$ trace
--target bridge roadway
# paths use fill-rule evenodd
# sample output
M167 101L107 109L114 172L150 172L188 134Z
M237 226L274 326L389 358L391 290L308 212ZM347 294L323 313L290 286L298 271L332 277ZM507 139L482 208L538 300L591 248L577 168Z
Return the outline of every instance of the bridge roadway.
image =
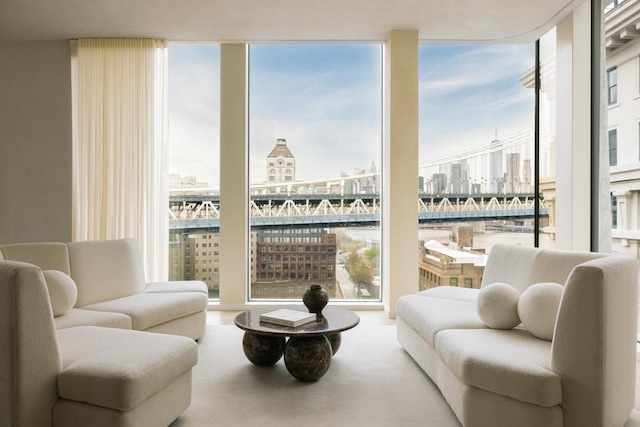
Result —
M374 225L380 222L381 207L379 194L354 194L350 195L328 194L257 194L250 197L250 222L252 227L275 227L308 226L335 227ZM504 219L534 218L534 203L533 194L484 194L466 195L462 194L432 195L420 193L417 200L418 218L419 223L438 222L476 221ZM170 198L169 212L171 229L211 229L219 228L220 209L220 195L204 194L172 194ZM539 214L543 217L549 214L543 200L539 200Z

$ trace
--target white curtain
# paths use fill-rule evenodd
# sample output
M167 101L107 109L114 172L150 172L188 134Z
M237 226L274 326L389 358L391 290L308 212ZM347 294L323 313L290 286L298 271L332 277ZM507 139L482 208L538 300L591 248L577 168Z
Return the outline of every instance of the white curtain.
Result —
M130 237L138 241L145 261L145 273L148 282L166 280L168 261L168 198L167 143L168 137L167 114L167 42L147 39L80 39L72 43L73 114L73 235L75 241L111 239Z

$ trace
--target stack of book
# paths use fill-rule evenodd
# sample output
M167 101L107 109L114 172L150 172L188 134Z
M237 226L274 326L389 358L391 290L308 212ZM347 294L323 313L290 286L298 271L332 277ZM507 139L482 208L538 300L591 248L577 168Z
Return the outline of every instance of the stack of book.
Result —
M284 326L295 327L315 321L317 317L315 313L310 313L288 309L279 309L270 312L264 313L260 315L260 321Z

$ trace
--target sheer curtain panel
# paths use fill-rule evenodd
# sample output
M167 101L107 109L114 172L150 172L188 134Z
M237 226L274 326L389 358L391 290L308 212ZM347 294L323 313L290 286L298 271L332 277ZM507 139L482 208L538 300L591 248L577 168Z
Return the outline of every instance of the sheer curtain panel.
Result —
M148 281L165 280L167 276L168 254L167 90L167 42L147 39L80 39L72 42L73 114L73 233L75 241L110 239L129 237L138 240L145 262L145 273Z

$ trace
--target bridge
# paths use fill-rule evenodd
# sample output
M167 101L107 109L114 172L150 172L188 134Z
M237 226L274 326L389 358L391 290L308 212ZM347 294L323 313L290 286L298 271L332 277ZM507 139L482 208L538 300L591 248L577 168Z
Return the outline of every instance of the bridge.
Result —
M297 192L290 191L279 193L254 193L249 197L250 223L252 227L273 227L308 226L336 227L372 225L379 224L382 210L379 193L364 194L324 193L301 194ZM416 196L419 223L526 219L534 217L535 200L532 194L453 194L433 195L421 193ZM170 229L219 229L221 209L219 195L192 191L174 192L170 195L169 211ZM540 217L544 217L550 215L543 199L538 200Z

